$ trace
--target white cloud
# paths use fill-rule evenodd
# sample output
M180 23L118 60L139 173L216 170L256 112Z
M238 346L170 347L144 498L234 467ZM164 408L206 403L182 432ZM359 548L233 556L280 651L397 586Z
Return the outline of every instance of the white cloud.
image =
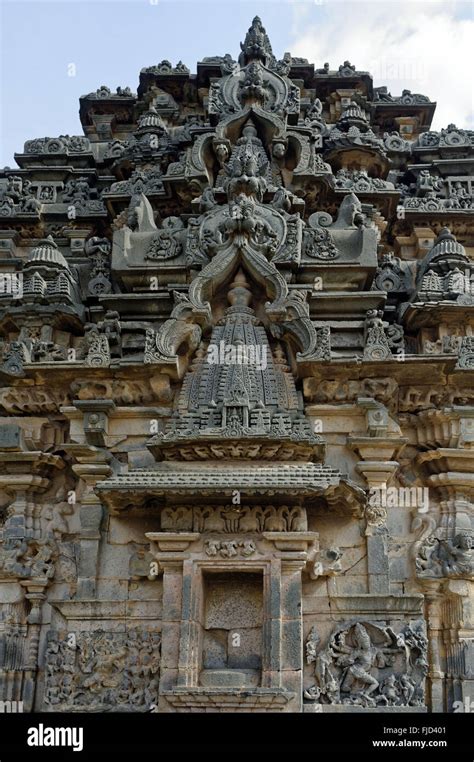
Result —
M308 13L308 5L294 4L293 41L290 48L293 55L306 57L319 68L328 60L331 69L336 69L345 60L350 60L358 70L366 70L374 74L374 86L386 85L393 96L400 95L403 89L425 94L438 103L432 126L437 130L451 122L462 128L474 129L474 108L472 67L474 36L474 18L471 3L467 2L392 2L343 2L329 0L322 5L315 4Z

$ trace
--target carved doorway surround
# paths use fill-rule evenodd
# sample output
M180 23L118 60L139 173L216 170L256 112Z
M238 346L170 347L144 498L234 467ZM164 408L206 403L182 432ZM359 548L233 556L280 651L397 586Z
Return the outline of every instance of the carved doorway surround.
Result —
M152 532L146 534L163 579L162 655L161 671L160 711L301 711L303 662L302 603L302 572L308 560L308 552L319 539L316 532L266 532L253 536L211 535L192 532ZM261 579L261 666L256 679L248 681L249 670L226 668L214 670L203 669L203 640L206 636L206 606L213 575L220 575L220 582L238 577L245 574Z

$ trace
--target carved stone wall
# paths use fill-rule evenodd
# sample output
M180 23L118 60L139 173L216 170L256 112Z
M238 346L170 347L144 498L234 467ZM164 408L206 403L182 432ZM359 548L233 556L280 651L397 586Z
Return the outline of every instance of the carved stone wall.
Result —
M28 140L13 169L0 170L0 700L22 700L27 711L127 711L440 712L472 696L473 678L474 269L473 132L450 125L439 132L429 130L435 107L427 96L406 91L394 97L347 60L333 71L288 55L278 60L260 18L253 21L236 56L206 57L193 72L168 60L141 70L138 89L104 87L79 99L83 135Z

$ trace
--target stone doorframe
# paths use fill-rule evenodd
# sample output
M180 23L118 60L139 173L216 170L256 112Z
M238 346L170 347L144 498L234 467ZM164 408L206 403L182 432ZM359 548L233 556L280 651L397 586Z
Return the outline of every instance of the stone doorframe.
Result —
M234 557L229 559L210 557L205 554L204 537L209 540L209 535L186 532L146 533L151 543L151 551L163 576L162 651L160 697L162 711L204 711L210 707L220 711L279 710L295 712L302 711L303 673L302 584L301 576L308 559L308 551L318 539L318 534L311 532L262 532L257 541L257 553L255 558ZM205 572L246 572L261 573L263 578L262 664L261 685L257 688L235 688L223 686L208 688L199 685L202 621L203 584Z

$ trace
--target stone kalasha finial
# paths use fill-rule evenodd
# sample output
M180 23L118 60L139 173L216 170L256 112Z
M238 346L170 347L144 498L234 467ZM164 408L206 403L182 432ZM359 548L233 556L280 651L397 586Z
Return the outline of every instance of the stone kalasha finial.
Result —
M248 308L252 297L249 284L242 269L239 269L234 280L230 285L230 289L227 296L229 303L234 307L244 306Z
M455 237L447 227L443 227L440 232L434 243L433 247L429 250L421 264L417 279L418 284L421 284L422 288L427 286L425 280L425 276L430 273L441 275L446 275L461 266L463 270L471 265L470 261L463 246L457 241Z
M351 101L350 105L344 110L337 123L337 128L344 130L354 126L359 128L363 132L369 129L369 123L365 114L357 103L353 101Z
M461 257L467 260L465 249L457 240L448 227L443 227L435 241L433 247L428 255L430 262L437 261L453 255L457 258Z
M27 264L33 262L37 264L52 265L52 266L61 267L65 269L69 269L68 263L64 257L51 236L48 236L46 239L40 240L36 246L31 251L28 257Z
M160 115L154 106L150 106L148 110L142 114L138 121L138 127L137 132L141 133L146 132L152 132L165 133L167 129Z
M255 16L245 38L244 42L240 44L242 53L239 58L239 64L243 66L255 59L260 60L265 64L275 61L274 60L271 44L265 29L262 24L261 19L257 16Z

